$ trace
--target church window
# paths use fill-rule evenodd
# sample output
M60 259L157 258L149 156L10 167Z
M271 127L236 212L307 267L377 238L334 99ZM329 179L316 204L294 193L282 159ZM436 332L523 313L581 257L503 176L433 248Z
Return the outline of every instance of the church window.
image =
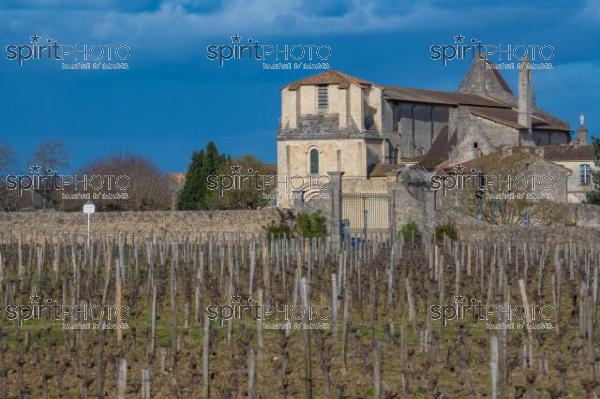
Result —
M580 184L583 185L589 185L591 181L591 168L589 164L581 164L580 167Z
M319 172L319 153L317 149L312 149L310 152L310 173L313 174L318 174Z
M318 85L317 88L317 93L318 111L321 112L327 112L328 110L328 86L326 85Z

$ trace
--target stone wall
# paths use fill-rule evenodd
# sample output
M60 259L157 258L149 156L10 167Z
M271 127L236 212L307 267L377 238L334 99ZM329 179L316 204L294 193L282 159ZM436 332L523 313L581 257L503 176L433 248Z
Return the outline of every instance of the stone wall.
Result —
M287 221L293 219L293 214L289 211L276 208L267 208L258 210L173 211L123 212L98 212L91 215L91 233L113 233L119 231L127 232L142 231L160 231L227 232L262 233L265 227L272 222ZM80 212L69 212L39 211L37 212L10 212L0 213L0 232L15 231L72 231L85 232L87 228L87 216Z
M567 208L568 210L570 220L577 226L587 227L600 228L600 206L596 205L586 204L568 204Z
M573 241L596 243L600 238L600 229L596 228L565 226L509 226L505 225L501 226L495 225L476 223L460 223L456 225L459 236L473 241L482 240L494 236L498 242L512 241L515 242L521 241L523 243L532 242L532 238L537 237L539 243L547 239L560 240L566 243Z
M396 115L398 119L394 121L397 127L398 132L402 138L400 143L402 156L406 157L422 155L429 151L433 142L442 128L449 124L450 115L448 106L438 106L415 103L403 102L398 105Z
M557 206L557 213L560 207L564 207L566 211L566 220L562 223L557 223L547 226L534 225L529 227L504 225L500 226L480 222L474 217L469 217L464 214L448 208L444 209L438 209L436 212L436 223L442 223L448 221L452 221L456 226L465 231L472 232L479 230L483 231L489 228L509 231L512 229L538 229L545 228L556 231L557 236L563 234L572 235L579 230L585 234L592 232L594 236L600 235L600 206L585 204L561 204ZM532 220L532 224L536 224L536 220Z

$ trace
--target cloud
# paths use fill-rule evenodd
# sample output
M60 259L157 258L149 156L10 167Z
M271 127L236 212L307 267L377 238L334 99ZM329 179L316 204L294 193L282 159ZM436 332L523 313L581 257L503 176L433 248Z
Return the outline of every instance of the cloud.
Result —
M491 19L500 23L500 17L508 19L519 12L519 7L498 5L488 6L471 5L468 13L463 9L429 1L408 0L401 3L389 0L380 1L364 0L335 0L329 3L318 0L301 1L297 0L131 0L127 1L107 0L35 0L28 2L20 0L8 0L0 9L0 20L5 23L4 33L14 33L26 27L41 26L68 32L76 32L98 38L131 38L150 42L165 38L177 38L181 40L230 34L235 30L255 35L263 33L276 34L313 34L386 31L428 30L444 27L461 26L467 28L474 25L485 26L485 21Z
M575 20L592 21L596 21L596 22L600 21L600 0L586 0L580 12L575 15Z
M535 11L537 19L543 19L546 14L556 16L556 7L540 9L533 3L520 4L500 2L482 4L471 0L466 0L466 4L450 2L446 0L407 0L400 3L393 0L334 0L327 2L319 0L86 0L6 0L0 7L0 35L4 40L23 41L32 33L54 38L59 41L73 43L97 42L129 45L137 51L150 51L155 55L183 54L186 48L203 46L208 42L226 42L230 35L237 33L264 42L291 36L311 37L322 35L410 32L453 31L488 31L490 20L497 27L529 22L529 15ZM560 12L561 18L567 14Z

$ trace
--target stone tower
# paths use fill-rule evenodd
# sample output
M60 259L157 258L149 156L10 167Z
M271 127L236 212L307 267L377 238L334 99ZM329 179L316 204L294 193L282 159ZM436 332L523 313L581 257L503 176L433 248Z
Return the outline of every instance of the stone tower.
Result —
M577 144L580 145L586 145L588 141L588 129L584 123L584 116L582 113L580 116L580 124L577 129Z
M526 56L521 59L519 66L518 89L518 123L521 125L526 127L529 134L531 135L532 129L531 115L532 111L531 73L531 66L529 57Z

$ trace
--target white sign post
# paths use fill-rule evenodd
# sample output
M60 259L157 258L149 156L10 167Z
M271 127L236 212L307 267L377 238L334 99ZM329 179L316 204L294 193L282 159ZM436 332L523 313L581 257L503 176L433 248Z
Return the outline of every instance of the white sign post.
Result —
M88 215L87 216L87 244L89 247L90 243L90 215L95 212L95 205L91 203L87 203L83 205L83 212Z

